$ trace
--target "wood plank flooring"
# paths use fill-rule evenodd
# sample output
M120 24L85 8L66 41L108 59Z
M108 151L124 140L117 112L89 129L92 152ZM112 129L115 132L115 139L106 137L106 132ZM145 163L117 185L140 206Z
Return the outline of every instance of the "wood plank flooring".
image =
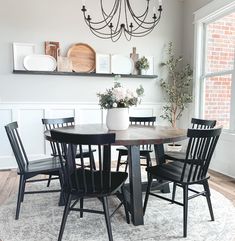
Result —
M225 196L230 200L231 200L235 208L235 179L213 171L210 171L210 175L211 177L209 183L210 181L210 187L211 187L219 192ZM17 193L19 178L16 172L16 170L3 170L5 171L0 171L0 205L3 205L6 200L14 194Z

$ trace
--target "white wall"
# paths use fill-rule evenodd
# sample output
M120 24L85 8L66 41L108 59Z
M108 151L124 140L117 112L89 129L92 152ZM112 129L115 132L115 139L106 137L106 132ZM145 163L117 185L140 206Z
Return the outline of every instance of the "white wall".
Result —
M72 113L76 110L75 115L78 120L85 120L90 107L96 105L98 101L96 94L98 91L102 91L113 84L113 78L66 76L24 75L12 74L13 67L12 42L35 43L37 46L36 53L44 53L44 41L59 41L62 55L66 55L68 49L72 44L81 42L86 43L93 47L97 53L108 53L113 54L118 53L129 56L132 51L132 47L137 47L137 52L141 55L153 55L155 63L155 74L159 74L158 65L162 58L164 45L170 41L174 42L175 49L178 54L182 52L183 14L183 2L180 0L164 0L163 13L162 18L159 24L152 33L144 38L136 38L129 42L122 38L117 42L113 43L109 40L102 40L92 35L83 20L81 9L81 0L75 0L66 1L62 0L52 0L48 1L24 0L19 1L11 0L6 1L0 0L0 98L0 169L14 166L15 164L3 126L8 122L16 120L20 122L26 147L31 157L42 156L47 154L44 145L41 121L42 117L54 116L54 108L56 111L56 116ZM141 108L154 114L160 115L160 113L152 110L159 109L162 100L161 91L159 85L159 80L153 79L130 79L122 79L123 84L127 87L136 88L137 85L142 84L145 90L145 95L143 99ZM143 9L145 1L133 1L136 9ZM91 113L97 117L91 120L99 121L100 111L97 112L98 105ZM88 6L92 15L92 11L97 10L94 0L85 1L91 2L93 6ZM110 4L114 1L104 1ZM48 112L48 108L53 110ZM35 131L33 135L26 133L32 133Z
M0 51L1 55L0 60L0 97L2 102L14 101L34 101L39 102L44 101L49 102L85 101L97 101L96 92L104 89L112 84L112 79L106 78L98 78L55 76L43 76L21 75L12 74L13 65L12 56L12 42L22 42L37 43L37 53L43 53L44 41L60 41L62 55L66 55L68 48L74 43L83 42L92 46L96 52L103 53L120 53L128 56L132 51L132 47L136 46L137 52L141 55L154 55L155 61L155 73L158 74L158 65L161 60L163 47L168 41L173 41L177 52L181 52L183 4L180 0L164 0L164 7L163 16L159 24L152 33L144 38L136 38L129 42L122 38L117 42L113 43L109 40L103 40L96 37L89 31L83 19L80 0L74 0L66 1L62 0L38 1L33 0L9 1L0 0ZM161 100L161 94L159 90L159 81L147 79L124 79L123 81L126 86L135 86L139 83L142 83L146 91L144 101L156 102ZM135 1L135 8L143 8L145 1ZM90 10L94 9L97 10L96 6L90 6ZM92 2L96 2L91 0L86 3ZM110 3L114 1L104 1Z

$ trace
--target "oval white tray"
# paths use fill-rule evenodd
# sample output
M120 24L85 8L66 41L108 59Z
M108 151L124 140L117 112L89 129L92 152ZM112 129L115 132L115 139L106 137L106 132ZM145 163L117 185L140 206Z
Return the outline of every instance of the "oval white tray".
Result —
M29 55L25 56L24 61L23 63L26 70L33 71L53 71L56 69L57 63L54 57L53 57L49 55L39 55L33 54L35 55Z
M111 60L111 72L114 74L131 74L133 69L133 61L129 57L121 55L112 55Z

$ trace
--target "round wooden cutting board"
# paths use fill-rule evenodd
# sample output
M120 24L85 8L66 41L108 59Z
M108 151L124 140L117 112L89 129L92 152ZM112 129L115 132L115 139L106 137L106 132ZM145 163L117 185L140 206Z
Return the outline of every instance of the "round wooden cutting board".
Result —
M69 48L67 55L72 62L72 66L73 66L72 70L76 72L92 72L95 70L96 62L95 56L96 56L94 49L88 45L83 43L78 43L76 44L75 44Z

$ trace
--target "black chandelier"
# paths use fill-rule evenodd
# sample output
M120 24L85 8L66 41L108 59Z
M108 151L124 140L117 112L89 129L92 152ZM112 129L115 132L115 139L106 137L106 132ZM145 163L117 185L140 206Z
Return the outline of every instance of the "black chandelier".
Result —
M100 4L102 16L102 20L96 22L92 20L91 16L87 13L87 9L85 5L85 0L83 0L82 12L83 12L85 22L89 27L92 33L96 36L103 39L111 39L114 43L120 38L123 32L128 41L130 41L132 37L142 37L152 32L154 28L159 22L161 17L162 9L162 0L146 0L146 7L142 14L138 15L135 14L130 4L130 0L115 0L110 12L105 11L103 3L103 0L100 0ZM153 8L150 8L150 1L155 3L153 4Z

